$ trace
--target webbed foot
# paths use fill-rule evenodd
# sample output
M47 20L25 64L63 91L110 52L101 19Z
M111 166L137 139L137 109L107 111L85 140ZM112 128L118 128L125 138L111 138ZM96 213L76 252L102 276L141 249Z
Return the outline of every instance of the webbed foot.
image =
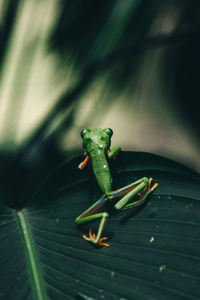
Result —
M153 178L149 178L149 180L148 184L141 193L138 193L139 199L136 201L141 200L142 200L142 199L146 193L148 194L152 192L157 188L158 184L159 183L154 183L154 184L152 187L151 184L153 180Z
M89 234L88 238L86 235L83 235L83 238L88 241L95 244L100 246L104 246L108 247L111 245L107 243L102 242L108 239L106 238L108 237L102 237L104 238L97 239L95 234L93 233L92 232L92 228L90 228L89 230Z

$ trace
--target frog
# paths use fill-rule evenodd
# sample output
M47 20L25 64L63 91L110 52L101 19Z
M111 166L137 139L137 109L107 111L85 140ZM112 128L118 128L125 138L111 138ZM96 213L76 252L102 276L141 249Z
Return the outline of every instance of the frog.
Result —
M100 218L100 220L96 235L90 227L88 236L84 234L83 237L86 241L101 247L103 246L108 247L111 245L106 241L108 237L102 237L102 233L107 219L109 215L108 211L99 212L97 211L101 208L109 201L117 199L118 201L114 204L114 209L118 211L129 209L136 206L142 205L147 199L150 193L151 193L158 187L158 183L152 184L153 178L143 177L123 187L116 190L112 190L112 178L109 165L109 159L116 159L121 150L121 146L116 146L111 151L111 139L114 131L110 128L100 129L96 129L83 129L81 132L81 136L85 153L85 159L79 164L78 168L82 170L88 166L91 165L95 177L99 187L103 195L92 205L75 219L75 224L81 224L95 220Z

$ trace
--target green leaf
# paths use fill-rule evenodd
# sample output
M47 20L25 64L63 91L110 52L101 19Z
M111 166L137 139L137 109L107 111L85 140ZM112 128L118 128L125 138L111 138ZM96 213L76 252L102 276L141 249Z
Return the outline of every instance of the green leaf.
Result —
M74 219L102 195L89 168L81 171L76 169L82 158L78 157L62 165L51 174L34 195L31 200L20 212L7 207L2 203L0 209L0 271L0 299L13 299L17 300L32 299L107 299L200 299L200 175L174 162L151 154L132 152L121 152L116 161L111 162L114 188L119 188L143 176L153 177L159 185L146 204L120 213L115 213L109 205L110 216L104 229L104 236L108 236L111 247L96 248L82 238L82 234L87 234L91 225L94 231L98 228L98 221L78 226L74 223Z

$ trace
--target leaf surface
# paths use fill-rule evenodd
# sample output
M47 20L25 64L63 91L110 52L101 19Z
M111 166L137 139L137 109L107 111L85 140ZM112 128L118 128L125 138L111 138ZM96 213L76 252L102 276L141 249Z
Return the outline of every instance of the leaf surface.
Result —
M2 203L0 209L0 263L1 267L0 276L0 299L42 299L120 299L200 299L200 178L198 174L172 161L151 154L134 152L121 152L116 161L111 162L111 170L114 188L119 188L144 176L151 177L160 185L149 198L146 204L120 213L115 213L110 205L107 209L111 212L102 235L107 236L111 246L99 248L94 247L82 238L82 234L88 234L88 230L91 226L95 232L98 227L98 221L78 226L74 223L74 219L84 211L101 196L98 186L89 168L81 171L76 168L82 159L80 156L64 164L53 171L35 193L24 209L18 212L7 207Z

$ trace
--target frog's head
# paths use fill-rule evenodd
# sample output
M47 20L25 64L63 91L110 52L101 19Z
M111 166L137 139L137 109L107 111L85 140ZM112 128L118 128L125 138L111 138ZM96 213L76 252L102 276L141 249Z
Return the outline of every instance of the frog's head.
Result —
M83 146L89 154L96 150L105 151L106 151L109 149L111 142L111 137L113 133L112 129L108 128L104 129L92 129L94 130L87 129L83 129L81 132L81 136L83 140Z

